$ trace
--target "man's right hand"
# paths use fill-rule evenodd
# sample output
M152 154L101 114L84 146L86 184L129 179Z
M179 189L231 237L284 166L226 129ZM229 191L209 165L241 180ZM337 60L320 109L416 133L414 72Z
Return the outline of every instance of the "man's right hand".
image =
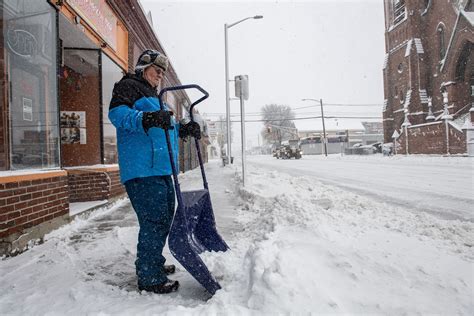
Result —
M148 132L149 128L154 127L158 127L164 129L173 129L172 125L171 124L171 117L174 113L172 111L158 110L160 111L148 112L143 112L142 123L145 132Z

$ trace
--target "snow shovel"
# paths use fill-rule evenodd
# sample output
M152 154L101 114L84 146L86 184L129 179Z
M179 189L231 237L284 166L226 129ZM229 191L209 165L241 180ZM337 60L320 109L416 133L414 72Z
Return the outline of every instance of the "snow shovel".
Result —
M175 188L178 203L168 239L169 248L172 254L183 267L210 293L214 295L217 290L221 288L219 284L214 278L200 257L199 254L205 251L227 251L229 247L217 232L215 220L201 154L199 140L195 138L195 143L203 181L204 189L184 192L181 191L174 160L170 140L169 131L165 129L166 140L172 169ZM160 91L158 98L161 106L162 102L162 97L165 92L171 91L195 88L205 95L190 105L190 118L193 122L193 107L207 98L210 95L198 85L192 84L165 88Z

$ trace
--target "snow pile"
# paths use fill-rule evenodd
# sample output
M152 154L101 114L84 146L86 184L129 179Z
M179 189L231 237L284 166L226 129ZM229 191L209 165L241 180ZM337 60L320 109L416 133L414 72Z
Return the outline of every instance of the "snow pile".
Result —
M211 162L206 168L213 205L219 229L232 250L225 253L207 253L201 256L223 288L211 298L181 266L173 277L181 282L180 291L169 295L156 295L137 292L134 265L138 229L136 219L128 200L121 200L112 207L95 211L88 217L79 216L71 223L48 235L45 242L18 256L0 261L0 314L24 315L28 314L113 315L189 314L193 315L224 314L230 315L304 313L389 314L471 314L474 309L473 298L474 224L468 221L442 220L423 213L415 213L323 184L309 177L294 177L279 171L269 171L249 164L248 185L241 189L237 165L221 168L217 162ZM202 187L200 171L196 170L182 176L182 186L186 189Z
M265 312L381 313L398 314L406 312L435 313L468 313L473 309L472 295L472 262L474 258L474 225L468 222L444 221L425 214L417 215L399 208L390 207L347 192L343 192L302 177L296 178L276 172L255 171L249 177L252 183L239 193L245 201L238 216L246 230L241 234L253 242L246 254L245 265L249 272L247 302L249 308Z

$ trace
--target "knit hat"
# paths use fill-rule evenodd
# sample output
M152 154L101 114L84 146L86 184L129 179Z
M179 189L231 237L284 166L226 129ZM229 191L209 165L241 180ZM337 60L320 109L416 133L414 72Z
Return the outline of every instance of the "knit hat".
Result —
M156 50L148 49L141 53L138 59L137 63L135 67L135 71L141 72L142 71L146 68L151 65L155 65L166 71L168 67L168 58L163 54L162 54Z

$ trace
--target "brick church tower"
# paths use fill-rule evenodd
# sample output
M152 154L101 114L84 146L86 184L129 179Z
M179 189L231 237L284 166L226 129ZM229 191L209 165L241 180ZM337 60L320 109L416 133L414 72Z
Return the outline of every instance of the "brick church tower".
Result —
M466 131L462 128L470 117L469 113L474 100L474 33L473 29L474 17L474 0L384 0L385 16L385 33L386 53L383 72L384 76L384 106L383 110L384 126L384 142L392 142L394 137L401 135L397 139L399 153L436 153L441 154L466 153Z

